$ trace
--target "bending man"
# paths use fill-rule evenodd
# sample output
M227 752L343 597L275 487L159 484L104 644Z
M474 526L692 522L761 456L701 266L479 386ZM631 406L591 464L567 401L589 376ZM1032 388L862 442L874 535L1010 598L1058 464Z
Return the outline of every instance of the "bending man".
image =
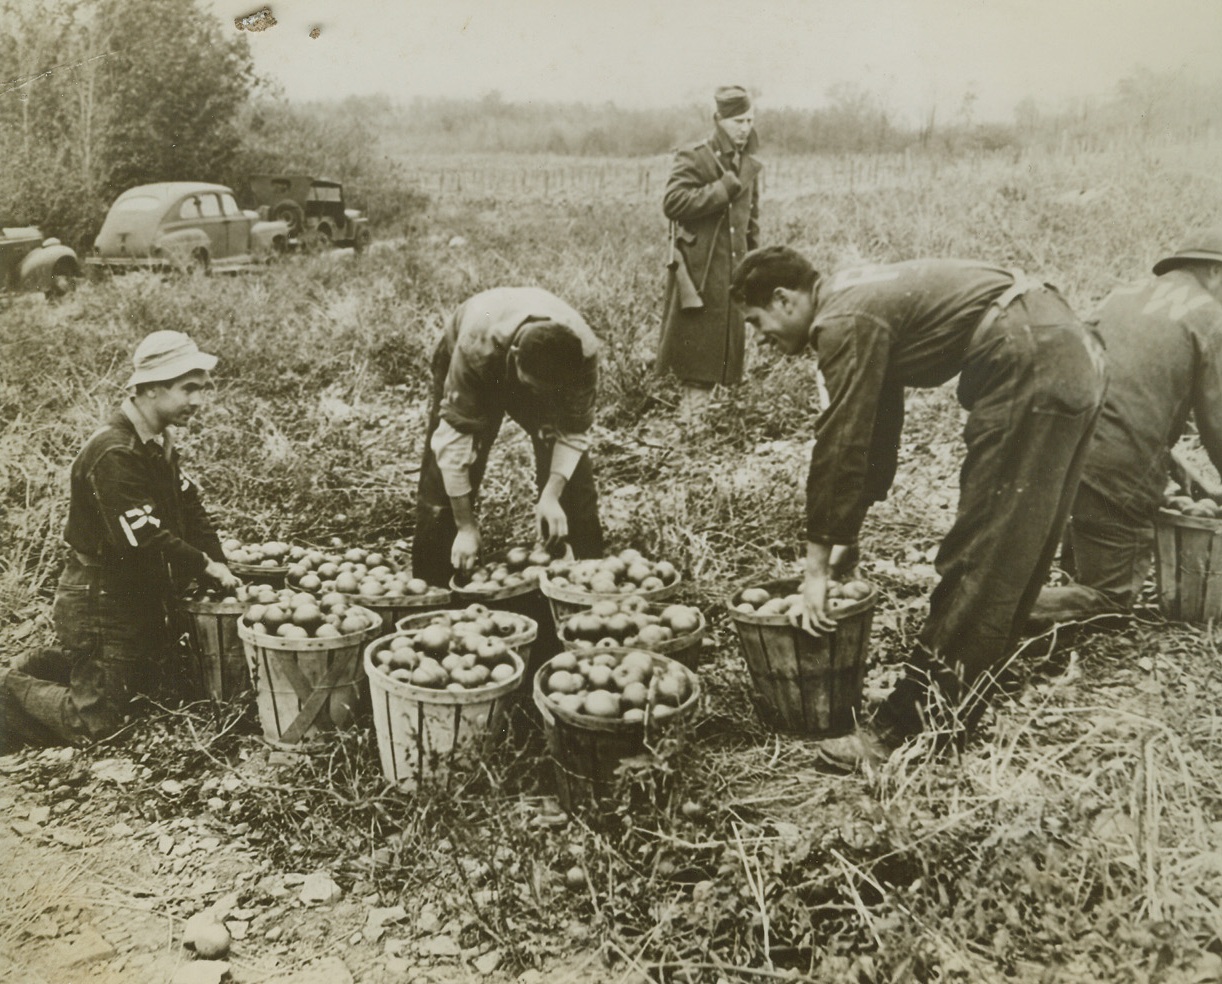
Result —
M895 476L906 386L935 387L958 375L958 401L968 410L957 519L941 543L936 565L941 578L930 599L930 611L903 678L877 711L871 728L821 743L823 757L844 768L880 761L902 740L931 725L942 729L974 718L991 674L1011 653L1048 570L1068 512L1104 390L1104 370L1098 345L1054 289L984 263L931 259L849 270L824 281L801 255L784 246L752 252L735 272L734 286L746 304L746 321L789 355L814 346L830 400L818 421L807 486L807 551L802 624L812 632L834 631L825 597L836 560L855 546L868 507L885 496Z
M419 486L412 572L432 584L445 586L455 570L470 570L481 551L474 504L492 446L506 414L531 436L539 495L534 511L539 539L552 546L566 539L577 557L599 557L604 547L592 467L588 451L598 376L599 341L581 316L563 301L540 288L495 288L468 299L450 316L433 357L433 395Z

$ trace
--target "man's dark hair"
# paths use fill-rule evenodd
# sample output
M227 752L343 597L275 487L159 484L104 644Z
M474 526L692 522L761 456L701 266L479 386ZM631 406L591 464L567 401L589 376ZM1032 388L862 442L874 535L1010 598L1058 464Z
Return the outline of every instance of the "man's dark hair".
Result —
M730 287L732 296L751 307L768 307L777 287L791 290L810 290L819 279L819 274L807 259L795 250L787 246L768 246L748 253L733 272Z
M582 377L593 371L596 357L585 357L580 339L568 328L556 322L547 320L527 323L517 337L517 363L520 369L534 378L562 382Z

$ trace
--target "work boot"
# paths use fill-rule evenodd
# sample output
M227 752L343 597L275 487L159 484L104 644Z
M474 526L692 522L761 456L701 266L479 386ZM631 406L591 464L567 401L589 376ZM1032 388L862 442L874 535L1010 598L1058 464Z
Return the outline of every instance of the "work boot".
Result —
M819 760L834 770L847 773L858 771L868 772L880 768L888 759L897 746L889 741L869 725L859 725L855 731L845 736L819 740L815 748Z

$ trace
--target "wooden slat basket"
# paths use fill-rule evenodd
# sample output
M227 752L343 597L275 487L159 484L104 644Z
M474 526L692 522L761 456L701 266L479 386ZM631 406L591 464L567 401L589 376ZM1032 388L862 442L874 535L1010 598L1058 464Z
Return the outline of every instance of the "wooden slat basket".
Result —
M872 584L869 596L829 613L839 623L835 632L818 637L792 625L786 615L762 615L739 612L735 607L741 596L741 589L731 599L727 606L754 684L757 711L764 723L775 730L820 738L848 734L856 725L861 706L865 666L877 590ZM790 579L759 585L774 596L791 594L799 588L800 580Z
M1160 509L1155 518L1155 572L1160 610L1167 619L1189 622L1207 622L1222 615L1222 520L1187 516L1172 510Z
M279 747L301 750L328 734L352 726L360 694L362 649L368 640L377 636L383 623L377 613L369 612L373 624L363 631L329 638L288 639L257 632L239 620L237 630L242 641L255 685L258 713L265 740Z

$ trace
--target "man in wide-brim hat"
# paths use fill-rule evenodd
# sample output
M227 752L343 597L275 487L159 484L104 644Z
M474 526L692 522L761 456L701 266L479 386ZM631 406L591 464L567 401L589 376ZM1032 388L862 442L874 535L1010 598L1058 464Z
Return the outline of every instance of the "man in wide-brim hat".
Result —
M172 427L185 424L201 407L212 387L209 375L218 358L201 351L187 335L176 331L154 331L138 345L126 386L129 394L109 420L88 439L71 468L69 513L65 529L67 560L55 594L53 615L60 648L25 655L0 672L0 752L26 744L78 743L104 737L117 731L130 715L132 697L149 691L166 669L174 644L168 620L179 590L192 580L207 578L231 589L239 583L223 561L222 547L203 507L196 483L181 470Z
M1154 278L1113 291L1095 315L1110 371L1109 387L1067 528L1065 561L1076 582L1042 590L1032 614L1033 628L1131 609L1152 564L1153 522L1168 483L1172 448L1183 434L1190 414L1194 416L1201 442L1214 466L1222 469L1222 225L1190 236L1180 249L1153 264Z

